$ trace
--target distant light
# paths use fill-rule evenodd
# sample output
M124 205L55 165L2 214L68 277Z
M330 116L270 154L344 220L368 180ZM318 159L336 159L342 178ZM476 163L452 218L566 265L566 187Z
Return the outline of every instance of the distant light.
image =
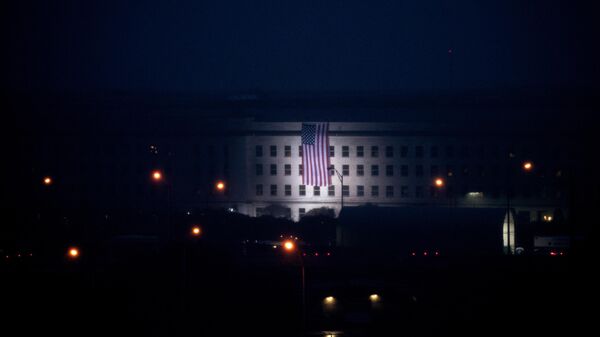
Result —
M51 177L44 177L43 181L44 185L48 185L47 186L52 184L53 181Z
M551 256L555 256L558 254L554 251L551 251L550 254Z
M331 304L335 303L335 298L332 296L327 296L326 298L325 296L324 302L327 304Z
M235 210L235 209L231 207L229 208L228 209L229 212L234 212Z
M412 256L416 256L416 252L412 252L411 254Z
M316 252L315 251L314 256L319 256L319 254L320 253Z
M372 302L376 302L380 301L380 296L377 294L371 294L369 297L370 301Z
M533 163L529 161L523 163L523 169L527 171L529 171L533 169Z
M328 252L327 251L326 256L331 256L331 254L332 253Z
M444 180L440 178L436 178L434 182L436 187L443 187L444 183Z
M543 218L544 221L549 222L553 220L553 217L550 215L544 215Z
M483 192L468 192L467 195L468 197L475 198L483 197Z
M201 234L201 229L200 227L196 225L191 228L191 234L194 236L200 236Z
M156 181L158 181L162 180L163 176L161 171L157 170L156 170L152 172L152 179Z
M222 181L217 181L216 185L215 186L218 191L224 191L225 187L225 183Z
M426 251L424 251L423 254L424 256L428 256L428 252Z
M439 252L437 250L435 253L435 256L439 256Z
M80 252L78 248L74 247L70 247L68 251L68 257L71 259L76 259L80 256Z
M278 247L275 245L273 245L272 248L275 249Z
M285 241L283 246L285 250L290 251L294 250L295 249L295 245L292 241L288 240L286 241Z

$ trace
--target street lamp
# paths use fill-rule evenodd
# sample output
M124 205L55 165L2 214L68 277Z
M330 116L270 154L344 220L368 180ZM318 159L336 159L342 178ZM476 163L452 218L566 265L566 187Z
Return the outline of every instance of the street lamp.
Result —
M222 192L225 190L226 186L224 181L220 180L215 183L215 187L217 191Z
M344 181L344 176L332 165L327 168L331 171L334 171L336 174L341 183L341 189L340 193L341 197L341 206L340 213L344 206L344 189L343 191L344 184L343 179Z
M301 268L301 275L302 309L302 324L304 330L306 327L306 289L305 272L305 268L303 256L299 251L297 255L299 257ZM283 242L282 246L286 252L291 253L296 251L296 244L291 240L287 240Z
M67 257L71 260L77 260L80 256L80 252L78 248L76 247L70 247L67 252Z
M157 182L161 181L163 179L163 175L161 171L159 170L154 170L151 175L153 180Z
M533 168L533 163L531 161L528 161L524 162L522 166L525 171L531 171Z
M49 176L47 176L43 178L43 184L47 186L51 185L53 182L52 178Z
M201 230L200 226L196 225L194 227L193 225L190 232L193 237L198 237L202 234L202 230Z
M444 186L444 180L441 178L436 178L434 181L434 185L438 188L440 188Z

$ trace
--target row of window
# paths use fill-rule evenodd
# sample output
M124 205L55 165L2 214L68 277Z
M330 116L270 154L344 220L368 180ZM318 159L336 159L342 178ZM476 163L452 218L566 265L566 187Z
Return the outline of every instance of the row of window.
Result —
M479 147L473 151L471 147L465 145L461 147L456 151L454 146L449 145L444 147L444 155L448 158L452 158L456 156L463 158L467 158L472 156L479 157L484 157L486 152L484 147ZM425 155L425 146L418 145L413 148L414 158L423 158ZM434 158L440 157L442 152L438 146L432 146L428 148L429 157ZM388 158L394 157L397 149L393 146L385 146L383 149L383 155ZM411 147L407 146L399 146L399 156L403 158L411 156ZM365 146L355 146L353 152L354 157L365 157ZM376 158L380 156L380 146L370 146L369 151L370 157ZM292 145L286 145L282 147L284 157L292 157ZM341 146L341 157L350 157L351 153L350 146ZM277 157L278 153L278 146L274 145L269 145L269 153L270 157ZM256 157L263 157L264 154L262 145L256 145L255 152ZM497 146L488 150L488 153L496 157L501 153ZM335 157L336 153L336 147L332 145L328 148L330 157ZM298 156L303 157L303 148L300 144L298 147Z
M336 185L331 185L326 188L322 188L319 186L313 186L312 196L317 196L326 195L331 197L336 196ZM380 194L380 186L374 185L370 187L370 197L378 197ZM425 186L415 186L415 197L425 197ZM355 196L360 197L365 196L365 186L361 185L356 185ZM390 185L385 186L385 197L394 197L394 186ZM307 196L307 185L299 185L298 190L298 196ZM400 197L409 197L409 186L401 186L400 191ZM269 196L278 196L278 185L272 184L270 187ZM292 196L292 185L284 185L283 196ZM256 196L263 196L265 192L262 184L256 184ZM345 196L350 196L350 185L344 185L342 189L342 194ZM437 196L440 191L435 188L430 186L430 196Z
M460 167L460 174L464 176L474 175L481 176L486 176L488 173L492 176L498 176L500 173L500 166L494 166L487 170L484 166L470 167L465 165ZM454 166L448 164L445 168L438 165L429 165L429 174L433 177L444 175L451 177L457 174ZM393 176L397 174L403 177L409 176L409 165L403 165L399 166L399 174L395 172L395 165L385 165L385 176ZM424 176L425 172L425 165L414 165L414 176ZM365 165L360 164L355 166L355 176L365 176ZM380 176L380 165L370 165L370 176ZM255 168L255 172L258 177L264 175L264 171L263 164L256 164ZM284 176L292 176L292 164L284 164ZM269 170L270 175L274 176L278 174L278 164L270 164ZM350 176L350 165L342 165L341 174L345 176ZM298 164L298 175L303 175L303 164ZM335 170L330 170L331 175L335 174ZM335 169L335 165L331 166Z

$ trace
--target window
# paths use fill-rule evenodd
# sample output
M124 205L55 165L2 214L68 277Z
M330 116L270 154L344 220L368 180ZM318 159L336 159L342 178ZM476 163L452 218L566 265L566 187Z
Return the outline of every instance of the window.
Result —
M418 158L422 158L423 156L423 146L416 146L415 149L415 157Z
M379 195L379 186L371 186L371 196L374 197L378 197Z
M287 157L291 157L291 146L287 145L284 148L284 156Z
M394 166L392 165L386 165L386 176L393 176L394 174Z
M277 175L277 165L275 164L271 164L270 167L270 174L273 175Z
M349 157L349 146L342 146L342 157Z
M436 146L432 146L431 149L430 154L432 158L437 158L438 156L438 147Z
M270 148L270 156L272 157L276 157L277 155L277 147L275 145L271 145Z
M263 174L263 165L261 164L256 164L256 175L258 176L262 176Z
M333 146L329 146L329 156L331 157L335 157L335 147Z
M371 149L371 157L375 157L374 158L379 156L379 150L378 146L372 146Z
M305 196L306 194L306 186L304 185L299 185L299 195L301 196Z
M335 165L331 164L328 169L328 172L330 176L334 176L335 172Z
M406 158L408 155L408 146L402 146L401 145L400 154L402 158Z
M401 197L405 198L409 196L408 187L409 186L404 185L402 186L401 187Z
M286 176L290 176L291 174L291 164L285 164L284 167L284 173Z
M407 177L409 173L408 172L408 165L402 165L401 168L401 176L406 177Z
M364 176L364 165L357 165L357 176Z
M363 197L364 195L364 186L362 185L357 185L357 197Z
M389 158L393 157L393 147L391 146L386 146L385 153L386 153L386 157Z
M303 174L303 165L301 164L298 165L299 175L302 176Z
M349 176L349 165L342 165L342 175L345 176Z
M347 185L343 185L342 188L342 195L347 197L348 195L349 197L349 186Z
M304 146L300 145L298 150L299 156L299 157L303 157L303 147Z
M287 196L291 196L292 192L291 185L285 185L284 188L284 195Z
M314 196L320 196L320 186L314 186L313 193Z
M304 208L299 208L299 217L302 218L306 213L306 209Z
M386 187L386 197L388 198L392 198L394 195L394 191L393 186L389 185L387 186Z
M423 171L424 173L423 166L424 165L416 165L415 170L415 175L418 176L423 176Z
M262 157L263 155L263 147L260 145L256 145L255 151L256 157Z
M273 184L271 185L270 186L270 195L272 196L276 196L277 194L277 185Z
M357 149L357 157L364 157L364 147L362 146L357 146L356 151Z
M262 196L263 194L263 185L261 184L257 184L256 187L256 196Z
M378 176L379 174L379 166L377 165L371 165L371 175L374 176Z
M423 198L424 196L423 186L416 186L415 193L415 197L419 198Z
M328 196L335 196L335 187L334 185L330 185L329 187L328 185Z
M437 165L431 165L430 170L430 174L433 178L434 177L438 176L439 172L439 169Z

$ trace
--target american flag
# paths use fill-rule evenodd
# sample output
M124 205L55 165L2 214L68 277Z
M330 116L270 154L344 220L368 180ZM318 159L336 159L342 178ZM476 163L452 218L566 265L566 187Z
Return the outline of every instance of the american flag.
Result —
M302 184L312 186L326 186L331 185L331 177L329 173L329 168L330 164L329 155L328 123L315 123L313 124L302 124L301 137L301 141L303 152L302 163L303 167Z

